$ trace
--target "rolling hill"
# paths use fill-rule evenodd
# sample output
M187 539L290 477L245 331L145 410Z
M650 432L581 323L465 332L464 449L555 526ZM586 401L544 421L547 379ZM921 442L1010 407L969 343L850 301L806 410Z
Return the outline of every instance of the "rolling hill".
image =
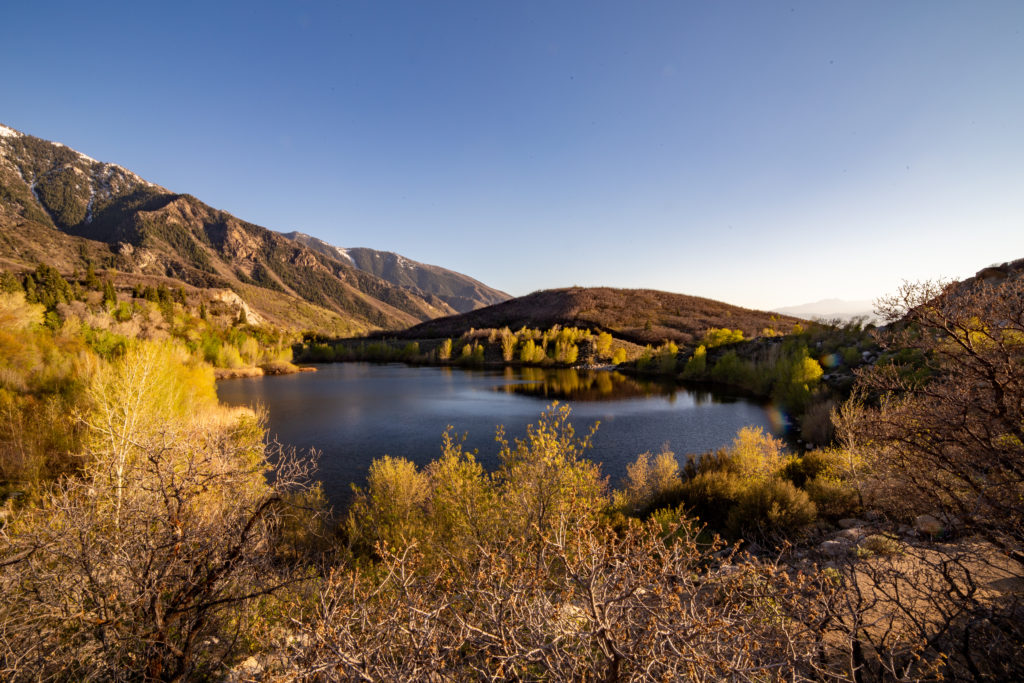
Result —
M668 339L684 345L693 345L711 328L741 329L747 337L755 336L768 327L787 332L799 319L788 316L738 307L710 299L646 289L583 288L575 287L541 291L457 316L444 317L419 324L401 333L404 338L432 338L455 337L471 329L508 327L514 330L523 327L549 328L554 325L582 327L611 332L615 337L640 344L656 344Z

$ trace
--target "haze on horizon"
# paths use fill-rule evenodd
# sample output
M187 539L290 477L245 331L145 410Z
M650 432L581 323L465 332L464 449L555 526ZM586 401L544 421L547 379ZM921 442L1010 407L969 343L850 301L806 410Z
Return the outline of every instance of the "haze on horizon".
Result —
M653 2L479 3L268 2L176 3L173 11L143 3L17 3L3 12L9 31L0 48L6 68L0 122L128 168L147 179L274 230L305 232L337 245L382 249L462 272L516 296L541 288L580 285L657 288L766 309L832 298L864 301L892 291L904 279L967 277L988 264L1024 257L1024 127L1024 4L1008 0L982 3Z

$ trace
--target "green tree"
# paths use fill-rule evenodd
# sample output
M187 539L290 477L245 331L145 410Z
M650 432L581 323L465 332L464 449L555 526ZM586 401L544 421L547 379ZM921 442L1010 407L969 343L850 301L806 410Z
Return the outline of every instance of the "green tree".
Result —
M703 345L699 345L687 362L682 373L683 377L687 379L694 379L703 377L706 370L706 347Z
M99 279L97 278L93 264L91 260L88 260L85 279L85 286L90 290L99 290L101 286Z
M113 283L108 279L103 282L103 301L105 305L110 306L116 305L117 301L117 295Z

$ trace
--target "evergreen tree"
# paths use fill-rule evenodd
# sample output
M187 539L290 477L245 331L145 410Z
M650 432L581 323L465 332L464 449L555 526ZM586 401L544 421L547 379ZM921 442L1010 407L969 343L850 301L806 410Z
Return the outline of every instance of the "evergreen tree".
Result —
M99 290L101 285L99 280L96 275L92 261L90 260L87 264L85 283L86 288L90 290Z
M8 271L0 272L0 291L13 293L16 292L24 292L24 288L21 281L12 273Z
M116 305L117 299L116 291L112 282L108 279L103 282L103 300L106 305Z
M29 303L39 303L36 284L33 274L27 273L24 279L23 286L26 296L26 301Z

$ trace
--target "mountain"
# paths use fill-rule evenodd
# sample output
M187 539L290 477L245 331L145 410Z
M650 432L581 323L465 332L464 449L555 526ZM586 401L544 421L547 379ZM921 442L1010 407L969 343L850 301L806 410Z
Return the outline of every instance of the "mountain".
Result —
M741 329L748 338L760 334L766 327L787 332L799 320L794 317L742 308L705 298L645 289L582 288L574 287L541 291L464 314L437 319L419 324L399 335L408 338L432 338L455 337L471 329L508 327L514 330L524 326L536 328L549 328L554 325L582 327L611 332L615 337L640 344L657 344L667 339L686 345L695 345L709 328Z
M861 317L871 320L875 318L873 302L868 300L852 301L837 299L825 299L819 301L774 309L778 313L809 319L814 318L829 320L833 319L848 320Z
M252 309L271 322L296 327L308 327L335 334L356 334L379 329L401 329L425 320L458 312L441 296L421 288L396 284L336 253L332 255L209 206L193 196L171 192L118 165L98 161L65 146L0 126L0 267L23 270L43 261L65 272L84 269L88 261L117 274L119 287L142 278L169 278L200 289L232 290ZM452 296L471 297L451 285ZM495 292L481 285L480 295Z
M470 277L441 267L417 262L395 253L364 248L341 248L300 232L289 232L284 235L320 253L343 262L348 262L361 270L370 273L423 298L436 297L458 312L463 313L511 299L511 295L489 287Z

